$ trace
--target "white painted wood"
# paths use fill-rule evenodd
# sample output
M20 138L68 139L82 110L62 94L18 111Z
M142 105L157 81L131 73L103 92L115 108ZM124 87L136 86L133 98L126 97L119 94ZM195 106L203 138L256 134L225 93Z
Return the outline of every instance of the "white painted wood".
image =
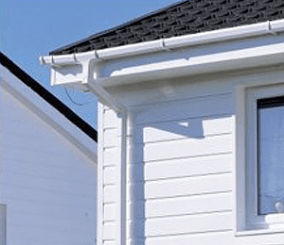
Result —
M231 174L221 174L217 175L213 175L193 177L175 179L155 181L151 182L146 182L145 185L143 183L137 183L128 185L128 191L135 192L136 190L136 195L135 200L154 199L163 198L184 196L193 195L198 195L211 193L222 192L227 192L232 190ZM113 201L113 196L116 192L116 185L109 185L104 187L104 192L105 202L108 203ZM141 188L144 188L144 193L140 192Z
M232 94L222 94L202 97L168 103L159 103L155 105L147 106L144 108L144 112L140 107L141 112L136 115L135 120L137 125L143 124L147 124L157 122L162 122L172 120L176 120L193 118L197 117L212 116L222 114L228 114L232 113Z
M134 210L137 212L128 214L128 220L141 219L145 218L147 219L151 219L159 217L170 217L187 215L192 214L196 214L216 212L225 211L232 211L232 195L231 191L222 193L206 194L195 196L190 196L171 198L156 199L152 200L128 202L127 204L128 210ZM115 204L104 204L105 221L114 221L115 217Z
M214 174L223 173L228 173L232 171L232 161L233 161L231 153L224 153L226 154L212 155L192 157L180 159L174 159L159 161L150 162L145 164L132 164L128 166L128 170L132 175L133 181L138 182L143 181L147 181L172 178L176 178L193 176ZM105 185L115 184L116 178L117 170L115 166L106 166L104 169L104 181ZM164 171L160 171L161 168Z
M67 141L72 142L76 148L80 150L92 160L92 159L96 158L96 142L86 135L81 130L68 120L57 110L51 105L39 96L15 76L6 68L1 65L0 68L0 81L1 91L3 88L3 93L6 92L10 94L16 98L18 102L22 104L40 118L47 124L52 127L55 131L65 137ZM13 106L12 104L9 106Z
M118 171L116 166L106 166L103 171L104 184L106 185L115 184L117 180L117 171Z
M56 119L58 112L52 112L53 107L44 103L40 97L28 88L27 94L24 91L19 99L10 89L3 88L1 82L0 91L0 162L1 166L0 183L0 200L7 205L7 215L6 219L7 229L7 244L27 245L50 244L57 245L74 244L96 244L96 159L90 156L96 156L96 148L92 148L94 142L85 149L83 149L85 143L89 142L88 136L79 136L74 141L69 138L75 137L78 132L83 133L59 113L62 118ZM22 81L13 80L10 85L17 86L17 83L21 84L16 90L21 93ZM67 131L62 133L59 127L66 127ZM41 112L41 108L47 108L46 111ZM24 102L28 95L28 103ZM67 122L60 125L62 120ZM73 127L74 133L69 132Z
M206 136L229 133L233 132L232 131L232 119L230 115L222 115L209 117L204 117L166 122L158 123L145 126L135 127L135 142L136 144L157 142L181 139L192 138L202 138ZM104 147L112 147L116 146L116 140L117 134L116 129L105 129L105 138Z
M162 142L150 144L145 145L144 150L144 154L143 159L145 162L166 160L169 159L182 158L189 157L206 155L215 154L220 154L225 153L232 152L232 136L227 134L223 135L208 137L203 138L205 139L189 139L172 141L166 142ZM139 160L138 156L136 160L140 161Z
M187 178L183 178L170 180L164 180L153 182L147 182L145 185L145 199L154 199L161 198L182 196L193 195L198 195L208 193L223 192L232 191L231 174L221 174L219 175L215 175L203 176L191 178L191 177ZM140 184L134 184L132 188L136 188L135 187Z
M222 230L230 230L232 222L232 212L221 212L219 213L215 213L195 215L184 215L180 217L161 218L146 220L145 223L145 237L153 237L167 235L174 235L195 233L215 231Z
M103 189L104 203L111 203L116 202L116 199L115 199L117 192L117 186L115 185L107 185L106 187L105 185Z
M145 243L147 245L157 245L155 244L164 245L177 244L181 245L196 244L219 244L242 245L257 245L261 244L278 245L283 245L283 241L284 237L282 233L275 234L272 236L259 236L261 235L241 237L235 238L233 231L221 231L217 232L213 232L206 232L198 234L183 234L170 236L152 237L146 238Z
M117 165L118 153L118 149L115 147L111 147L113 148L108 148L104 150L103 155L104 153L104 166L115 166Z
M131 85L120 87L112 88L112 92L126 105L133 110L138 110L138 112L140 108L145 108L145 106L152 106L161 103L170 103L176 101L183 101L194 98L199 97L204 97L208 96L217 95L221 93L232 93L232 88L230 83L228 83L228 78L221 74L211 74L202 77L202 80L198 77L182 77L178 79L168 79L160 81L156 81L152 83L146 83L141 86L141 84ZM230 74L230 80L234 79L234 74Z
M153 81L148 85L134 85L126 88L122 87L111 90L114 94L125 101L135 116L134 130L135 134L134 140L135 144L128 146L128 150L133 151L134 161L129 162L128 170L131 174L128 180L127 216L128 224L128 236L127 245L141 244L146 245L198 244L269 245L283 245L284 236L281 230L275 230L269 234L260 234L252 233L241 236L235 236L235 217L243 214L235 211L235 202L242 202L242 197L235 198L235 168L242 168L238 161L235 162L236 150L239 145L234 143L238 132L235 132L235 85L248 84L254 86L267 83L283 82L283 71L279 68L273 68L262 71L260 69L192 78L176 79L172 81ZM117 190L114 184L115 176L115 163L106 163L104 177L106 185L104 187L104 194L107 200L104 204L105 222L115 225L115 202L111 198ZM115 136L116 124L105 128L105 154L113 162L117 150L113 140ZM106 240L106 244L112 244L113 240ZM245 123L241 118L237 123ZM245 177L238 173L239 178Z
M103 239L106 240L115 240L115 241L117 245L117 239L116 241L117 235L117 226L114 221L113 223L112 221L110 222L106 222L104 223L103 232Z
M231 153L227 153L229 154L212 155L193 157L186 158L180 159L174 159L161 161L151 162L145 164L144 171L143 175L145 180L154 180L172 178L177 178L189 176L203 175L207 175L211 174L231 172L232 170L232 161L233 161ZM132 168L137 168L137 173L140 169L140 167L136 167L136 165L133 165Z
M111 128L117 128L117 116L115 112L109 109L105 109L104 116L104 129Z
M220 116L203 117L185 120L181 120L168 122L158 123L151 125L143 127L139 127L136 129L139 133L140 129L143 133L143 135L136 135L136 143L142 143L140 142L149 143L156 142L173 140L191 138L202 138L208 136L221 134L232 133L232 121L230 115L218 115ZM143 136L140 139L139 136Z

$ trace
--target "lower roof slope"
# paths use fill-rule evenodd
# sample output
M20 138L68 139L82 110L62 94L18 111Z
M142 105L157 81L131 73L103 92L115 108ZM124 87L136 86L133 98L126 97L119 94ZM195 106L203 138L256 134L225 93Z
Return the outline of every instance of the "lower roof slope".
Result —
M70 54L121 46L159 39L185 35L243 25L280 19L284 18L284 0L186 0L136 19L114 28L91 36L75 43L50 52L50 55Z
M97 142L97 131L82 119L69 108L58 99L35 80L13 62L0 51L0 64L5 67L14 75L42 98L50 104L62 114L70 121L79 128L92 139Z

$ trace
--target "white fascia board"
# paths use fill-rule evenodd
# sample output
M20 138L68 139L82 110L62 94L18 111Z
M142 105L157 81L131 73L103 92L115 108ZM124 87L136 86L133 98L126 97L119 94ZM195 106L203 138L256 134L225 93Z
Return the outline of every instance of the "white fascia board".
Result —
M94 166L96 169L97 149L97 143L88 136L83 132L75 125L66 118L58 111L51 105L47 102L15 76L6 68L0 64L0 86L15 97L18 100L34 112L38 116L62 135L79 150L87 156L91 161L95 162Z
M177 77L191 76L210 73L243 69L262 67L272 65L284 64L284 44L276 44L240 50L230 51L198 56L194 57L154 63L124 68L112 72L108 77L104 77L97 79L97 83L104 87L108 87L145 81L167 79Z
M281 45L277 46L269 45L255 49L236 49L232 47L232 51L221 51L215 54L200 52L200 55L191 57L190 52L194 52L201 47L207 49L210 45L221 46L225 43L232 43L232 46L243 40L264 38L284 31L284 20L279 20L247 25L195 34L187 35L123 46L96 51L66 55L60 55L41 57L41 63L47 65L51 66L52 72L51 81L52 85L64 84L69 86L73 84L84 90L88 90L88 84L95 83L102 86L113 86L156 79L161 79L176 76L193 75L204 74L204 73L238 69L283 63L282 57L283 53ZM167 54L171 53L172 58L163 59L164 50ZM174 55L179 53L184 49L187 54L179 57ZM274 55L278 57L272 59ZM156 60L151 59L155 56ZM145 60L141 62L140 58ZM117 64L115 68L113 64Z

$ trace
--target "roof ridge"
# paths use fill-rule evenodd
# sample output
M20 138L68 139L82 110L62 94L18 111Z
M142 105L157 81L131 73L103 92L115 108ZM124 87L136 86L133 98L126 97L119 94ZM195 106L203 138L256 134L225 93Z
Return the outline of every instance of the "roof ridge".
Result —
M55 96L45 88L33 78L18 66L0 51L0 63L5 67L19 79L27 86L30 88L42 98L56 109L72 123L80 129L87 135L92 139L97 142L97 131L74 112Z

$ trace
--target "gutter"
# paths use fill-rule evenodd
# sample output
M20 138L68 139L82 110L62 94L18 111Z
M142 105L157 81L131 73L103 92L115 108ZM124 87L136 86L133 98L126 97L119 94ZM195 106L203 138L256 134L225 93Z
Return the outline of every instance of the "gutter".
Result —
M206 32L162 39L140 43L99 50L97 50L81 53L77 53L65 55L40 56L40 63L43 65L49 65L57 67L78 64L83 61L90 60L97 62L110 60L146 54L157 52L168 51L180 48L225 41L260 36L270 34L274 34L284 31L284 20L269 21L255 24L241 26Z
M121 59L142 57L144 55L168 53L183 48L230 41L241 40L247 38L274 35L284 31L284 19L281 20L269 21L260 23L235 27L195 34L181 36L134 44L99 50L95 50L87 52L64 55L41 56L40 61L42 65L46 65L51 67L51 85L67 85L85 91L91 91L97 95L105 103L119 113L126 110L116 99L109 95L105 89L107 87L158 79L172 78L176 76L188 76L220 71L254 67L284 63L284 51L282 43L277 45L268 45L264 48L260 47L243 51L238 50L192 57L185 57L182 59L174 59L169 62L157 61L136 66L127 66L122 69L116 67L112 67L113 70L108 74L102 74L100 69L109 68L110 61L117 62ZM271 56L277 56L275 59ZM134 60L131 64L135 64Z

